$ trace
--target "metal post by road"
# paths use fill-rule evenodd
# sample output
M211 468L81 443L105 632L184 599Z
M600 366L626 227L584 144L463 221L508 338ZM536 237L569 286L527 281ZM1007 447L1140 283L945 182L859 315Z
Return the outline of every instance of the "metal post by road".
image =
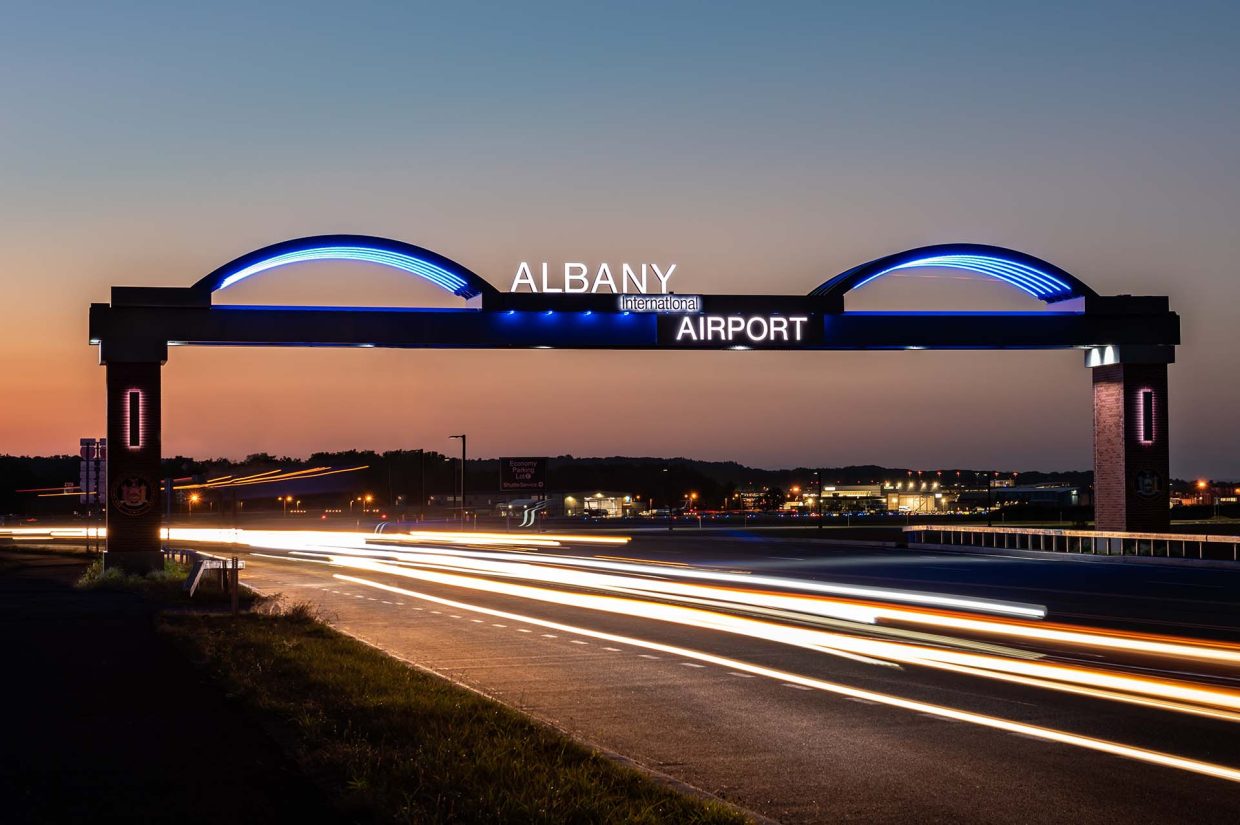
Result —
M466 450L467 440L467 434L450 435L450 439L461 439L460 491L460 524L462 531L465 527L465 505L466 483L465 479L467 454Z
M238 614L239 610L239 561L237 556L231 557L231 573L230 577L231 595L231 609L234 616Z
M419 460L420 479L419 488L419 500L418 507L419 521L424 521L426 499L425 490L425 453L424 449L418 448Z
M818 520L817 527L819 530L823 529L823 508L822 504L823 494L823 471L820 467L816 474L818 478L817 505Z
M663 468L664 478L664 484L665 500L667 505L668 515L668 529L670 533L674 530L674 518L672 504L670 481L670 474L668 466Z
M988 483L988 496L987 519L987 527L993 526L992 522L993 500L993 477L988 473L987 477Z

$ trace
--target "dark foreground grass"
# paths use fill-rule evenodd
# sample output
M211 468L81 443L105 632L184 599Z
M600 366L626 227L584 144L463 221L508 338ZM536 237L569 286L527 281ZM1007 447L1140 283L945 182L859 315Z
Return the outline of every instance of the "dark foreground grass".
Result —
M189 566L171 558L165 558L163 569L143 574L128 573L116 567L105 567L103 558L94 558L73 586L81 590L121 591L136 593L163 607L209 610L231 602L231 595L223 589L213 571L207 571L192 598L184 587L190 570ZM247 588L242 587L239 594L239 603L244 609L262 603L266 600Z
M165 559L163 569L142 575L129 573L115 567L105 567L103 558L94 558L74 586L79 589L90 590L111 590L137 592L166 601L177 601L188 573L187 567L171 559Z
M278 738L287 743L303 770L321 780L347 818L368 821L538 823L742 823L748 819L720 803L684 795L614 761L594 753L555 730L535 722L506 707L409 666L329 628L301 609L278 615L247 614L236 618L194 615L165 615L160 630L200 661L240 702L270 721Z

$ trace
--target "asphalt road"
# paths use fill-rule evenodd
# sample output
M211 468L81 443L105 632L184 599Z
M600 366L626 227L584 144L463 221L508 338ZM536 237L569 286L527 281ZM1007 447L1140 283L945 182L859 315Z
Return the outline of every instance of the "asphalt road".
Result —
M1167 763L1175 756L1231 770L1240 768L1237 718L1158 707L967 670L808 647L777 634L811 629L867 643L877 637L865 624L787 616L777 611L680 599L556 578L580 572L582 564L647 565L617 573L642 586L686 574L788 577L803 584L762 590L789 594L823 582L978 597L1047 607L1044 621L1240 642L1240 570L1198 569L1080 560L1049 561L852 548L801 541L734 541L683 536L639 538L627 546L483 547L460 544L430 552L466 551L469 558L515 558L528 571L463 569L440 556L380 564L270 548L247 555L246 582L262 590L313 602L340 628L397 655L504 701L586 740L777 820L895 822L1240 822L1240 773L1221 778ZM1234 697L1240 686L1235 663L1094 648L1042 639L997 639L988 632L936 631L935 639L914 639L922 647L990 655L976 644L996 646L995 660L1096 669L1112 675L1155 678L1219 689ZM773 629L769 639L711 623L745 616ZM706 611L702 622L660 614L669 604ZM1120 755L1106 751L1112 743L1140 750Z

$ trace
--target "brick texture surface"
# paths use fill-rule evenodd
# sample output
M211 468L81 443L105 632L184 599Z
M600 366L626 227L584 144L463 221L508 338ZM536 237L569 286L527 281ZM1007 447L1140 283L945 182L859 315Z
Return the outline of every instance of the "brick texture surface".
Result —
M162 568L159 535L160 518L161 396L160 363L120 363L107 364L107 387L108 479L107 498L108 562L135 571ZM139 431L136 445L131 443L131 422L128 395L135 390L141 393L142 402L137 419ZM145 485L146 507L135 504L136 499L125 500L125 489L133 490L136 484Z
M1099 530L1164 531L1169 525L1169 480L1167 369L1166 364L1118 364L1094 368L1094 482L1095 522ZM1144 422L1142 392L1153 393L1153 416L1151 422ZM1151 430L1152 440L1143 440L1143 430Z

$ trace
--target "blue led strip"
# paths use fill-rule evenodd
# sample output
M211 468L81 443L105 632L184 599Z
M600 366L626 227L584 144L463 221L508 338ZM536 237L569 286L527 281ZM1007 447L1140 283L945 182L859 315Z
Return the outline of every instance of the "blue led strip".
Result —
M986 275L1014 286L1034 297L1045 300L1060 297L1069 297L1073 292L1073 288L1060 278L1027 265L1000 258L975 255L940 255L916 259L895 265L874 274L853 286L857 288L893 271L916 268L937 267L959 269Z
M341 260L376 263L402 270L421 277L451 292L460 292L468 287L466 280L458 275L426 260L397 252L359 246L325 246L305 249L280 254L261 260L227 276L219 285L219 290L228 287L252 275L277 267L294 263L328 260Z

